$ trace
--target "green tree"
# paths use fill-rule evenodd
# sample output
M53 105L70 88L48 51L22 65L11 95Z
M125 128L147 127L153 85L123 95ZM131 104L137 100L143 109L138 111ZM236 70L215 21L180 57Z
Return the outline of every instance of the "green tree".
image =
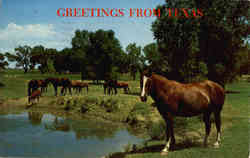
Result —
M115 33L111 30L106 31L102 30L98 30L95 32L89 32L85 30L79 31L81 30L76 30L75 35L72 40L72 47L73 51L78 53L76 54L81 57L82 57L82 66L81 64L83 78L89 78L96 81L101 80L107 78L111 78L114 71L113 67L117 67L121 58L122 54L122 51L121 46L119 40L115 37ZM119 69L114 69L117 70Z
M1 53L0 54L0 70L3 69L7 68L5 67L9 65L7 61L3 61L5 60L5 55Z
M129 65L131 75L133 78L134 81L136 79L136 75L138 71L142 67L144 63L144 59L141 52L141 48L140 46L136 46L136 43L132 43L130 44L126 47L126 51L128 55Z
M223 0L211 1L204 1L192 0L190 1L184 0L178 1L168 1L163 5L157 7L161 10L161 17L157 17L157 20L153 23L152 28L153 33L159 47L159 52L164 56L169 68L166 70L165 75L169 78L181 81L190 81L191 79L201 75L206 77L223 85L228 82L232 81L238 74L237 71L241 63L239 50L245 46L244 41L248 39L250 30L249 15L249 2L240 0L236 1ZM179 8L178 17L170 16L166 9L169 8ZM182 11L181 8L199 8L188 11L188 18L185 12Z
M16 62L16 67L22 67L24 69L24 73L27 73L30 68L32 68L31 59L31 50L32 50L30 46L24 45L26 46L20 46L16 48L15 49L15 54L6 53L5 55L7 56L8 60L8 61L12 62Z

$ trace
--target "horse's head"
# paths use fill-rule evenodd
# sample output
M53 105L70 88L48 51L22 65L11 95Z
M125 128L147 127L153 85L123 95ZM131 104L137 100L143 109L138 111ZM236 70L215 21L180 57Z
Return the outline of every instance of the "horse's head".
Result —
M149 95L151 90L152 85L152 81L150 77L151 76L151 72L150 74L146 73L142 73L141 76L140 84L141 86L141 97L140 95L141 101L146 102L147 100L147 95Z

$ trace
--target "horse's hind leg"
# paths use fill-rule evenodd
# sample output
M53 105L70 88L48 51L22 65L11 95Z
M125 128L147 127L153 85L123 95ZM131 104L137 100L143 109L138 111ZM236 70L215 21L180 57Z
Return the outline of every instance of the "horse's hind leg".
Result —
M204 146L207 146L208 137L210 133L211 129L211 124L210 117L211 113L209 112L205 113L204 112L203 118L203 122L204 120L206 133L204 140Z
M216 111L218 112L214 112L215 120L216 127L217 131L217 135L216 142L215 141L214 145L217 149L220 145L221 140L220 135L221 137L221 111Z

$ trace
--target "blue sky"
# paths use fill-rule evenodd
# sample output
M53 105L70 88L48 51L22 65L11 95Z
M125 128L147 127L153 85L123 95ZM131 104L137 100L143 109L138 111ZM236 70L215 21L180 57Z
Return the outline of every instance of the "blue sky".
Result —
M152 32L151 31L151 23L156 19L153 17L144 18L128 17L127 11L131 8L156 8L156 5L163 4L165 0L98 0L0 0L0 52L5 52L7 51L14 52L14 48L20 45L26 45L33 46L41 44L48 48L55 48L60 50L66 47L71 47L70 43L76 29L94 31L98 29L102 29L107 30L111 29L115 31L116 36L120 41L123 48L125 49L128 44L135 42L142 47L154 41ZM67 18L63 17L58 17L56 13L58 8L124 8L126 12L124 17L97 17L93 18L87 17Z

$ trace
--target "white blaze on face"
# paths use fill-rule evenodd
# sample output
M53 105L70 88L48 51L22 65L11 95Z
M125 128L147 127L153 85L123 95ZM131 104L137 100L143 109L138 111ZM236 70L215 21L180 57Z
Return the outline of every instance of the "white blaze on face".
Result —
M146 83L148 79L148 78L149 77L143 76L143 86L141 96L142 97L146 96L145 95L145 89Z

